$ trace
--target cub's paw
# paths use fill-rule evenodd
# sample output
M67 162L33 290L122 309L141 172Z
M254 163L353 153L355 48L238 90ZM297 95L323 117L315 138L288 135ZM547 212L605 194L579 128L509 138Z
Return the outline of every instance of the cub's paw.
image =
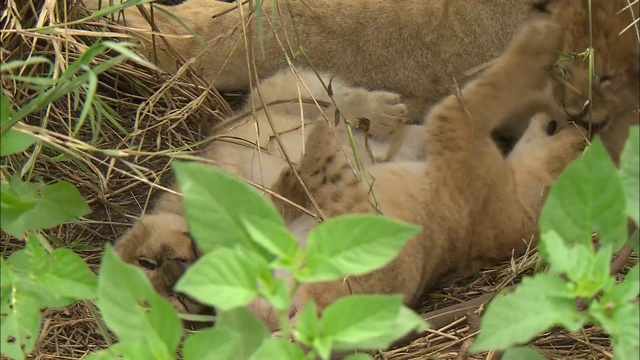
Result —
M555 179L567 166L581 155L588 144L587 131L580 127L570 124L570 125L552 135L547 139L546 144L542 145L546 161L547 172L551 174Z
M383 91L370 91L367 100L367 112L363 116L359 118L358 127L362 130L367 132L375 138L381 140L387 140L399 130L407 122L407 108L405 104L401 102L401 98L399 94Z
M563 34L563 30L560 25L549 19L531 20L524 25L514 38L506 55L514 57L521 65L528 64L533 67L546 69L551 66L557 59L557 55L556 51L561 49ZM522 69L524 72L528 69Z

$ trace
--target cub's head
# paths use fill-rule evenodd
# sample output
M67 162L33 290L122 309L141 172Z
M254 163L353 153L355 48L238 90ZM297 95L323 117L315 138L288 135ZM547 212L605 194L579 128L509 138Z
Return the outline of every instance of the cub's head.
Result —
M635 26L630 26L638 15L638 4L633 6L634 13L629 9L627 0L592 0L592 36L594 65L592 99L591 129L599 132L608 126L610 121L624 116L638 108L639 85L638 36ZM584 52L590 47L589 24L587 0L561 0L555 2L552 12L556 20L565 30L565 37L562 52L554 70L554 97L557 103L564 111L570 120L586 128L589 128L589 54Z
M171 213L160 213L151 215L145 215L115 243L114 250L124 262L137 266L143 270L155 290L172 304L177 311L185 313L205 313L209 308L181 294L174 292L173 288L186 269L196 261L200 254L189 233L185 219L179 215Z

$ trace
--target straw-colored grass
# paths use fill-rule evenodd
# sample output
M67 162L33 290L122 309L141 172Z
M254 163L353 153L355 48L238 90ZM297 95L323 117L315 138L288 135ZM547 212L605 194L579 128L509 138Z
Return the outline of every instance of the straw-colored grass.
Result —
M65 224L49 232L51 243L72 247L96 272L104 244L117 238L147 207L155 190L163 188L169 179L166 175L170 159L194 154L210 126L218 122L231 112L228 102L216 90L187 68L180 69L178 76L163 74L128 60L99 76L97 98L115 110L112 123L105 112L101 121L87 121L75 132L81 107L74 107L74 97L66 96L28 117L18 128L43 140L29 152L9 157L1 164L0 175L4 180L14 174L29 174L46 182L65 180L75 184L94 211L76 224ZM79 15L77 5L54 0L8 0L2 10L1 63L41 56L53 61L53 75L58 76L97 39L127 40L121 32L112 32L96 21L68 24ZM67 308L44 311L40 339L33 354L35 359L81 359L89 353L107 347L107 342L85 304L76 304ZM477 316L470 314L432 330L407 345L375 354L377 359L394 359L441 358L445 359L496 358L494 353L471 358L465 353L478 328ZM476 298L516 283L523 273L531 273L538 257L532 252L509 263L480 273L475 277L446 285L432 294L421 309L425 313ZM610 343L601 329L586 327L580 335L571 335L561 331L552 331L539 337L533 344L549 358L575 358L598 359L611 357ZM3 76L2 91L10 100L13 109L18 109L35 97L37 92ZM4 258L23 246L22 242L3 233L1 253ZM49 70L45 63L25 67L18 73L31 76L46 76ZM96 63L107 61L109 55L100 55ZM238 99L234 94L226 94L226 99ZM46 25L51 27L49 31L38 30ZM633 256L627 266L638 261Z

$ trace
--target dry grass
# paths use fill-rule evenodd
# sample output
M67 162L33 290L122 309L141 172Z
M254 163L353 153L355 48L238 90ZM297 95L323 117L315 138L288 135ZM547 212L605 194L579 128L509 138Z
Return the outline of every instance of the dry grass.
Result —
M194 154L210 125L218 122L230 112L230 106L218 92L195 74L186 69L180 70L181 78L169 76L132 62L125 62L99 76L98 97L116 111L115 118L125 131L119 130L104 118L99 126L92 127L88 122L74 133L81 106L74 109L74 97L64 97L26 119L21 129L39 137L43 141L29 152L7 158L2 164L0 175L5 179L14 173L29 174L46 182L65 180L74 184L81 192L94 211L76 224L65 224L49 232L52 243L69 245L97 272L104 244L117 238L147 207L154 191L167 183L166 173L171 159ZM9 0L3 9L0 58L3 64L36 56L46 57L54 62L54 77L58 75L96 39L122 39L121 33L99 31L102 27L96 22L67 24L67 20L76 17L77 7L57 1L31 0L21 1ZM41 335L33 359L79 359L96 350L107 347L107 342L85 304L77 304L64 309L44 311ZM523 273L531 272L535 264L535 255L528 254L522 258L479 274L474 278L450 284L432 294L421 310L425 313L480 296L517 282ZM379 359L407 359L426 358L467 359L466 349L478 326L464 317L401 347L374 355ZM548 358L583 358L590 359L611 358L610 344L605 334L598 328L587 328L578 336L555 331L541 335L534 343ZM13 109L18 109L36 96L36 92L3 77L2 92L10 98ZM24 244L3 233L1 253L5 258ZM37 76L47 73L47 68L41 64L24 68L22 73ZM35 29L52 25L56 31L41 32ZM108 58L102 54L96 62L104 62ZM485 354L476 358L492 358L493 354Z

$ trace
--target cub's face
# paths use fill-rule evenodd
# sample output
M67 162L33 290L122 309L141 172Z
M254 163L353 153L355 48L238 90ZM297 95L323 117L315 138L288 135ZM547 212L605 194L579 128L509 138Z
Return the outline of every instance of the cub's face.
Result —
M188 231L187 225L183 217L169 213L145 215L115 243L114 249L124 262L137 266L143 270L155 290L172 304L177 311L185 313L205 313L209 308L181 294L174 292L173 288L186 269L197 260L199 253Z
M562 48L558 50L563 53L554 67L554 97L557 103L565 112L568 118L585 128L589 129L589 120L593 133L603 133L614 122L627 117L638 109L639 85L640 78L638 57L639 41L636 30L631 24L635 21L636 15L631 11L627 0L593 1L592 20L590 22L587 1L574 1L554 2L557 7L553 12L555 19L565 30ZM589 105L589 82L590 76L592 81L592 99ZM593 75L589 75L590 57L592 59Z
M585 128L589 129L589 121L591 121L591 128L596 133L606 128L611 120L624 115L624 111L633 111L637 105L638 83L639 79L637 73L635 76L619 69L605 66L606 62L598 67L598 58L596 55L595 60L596 66L592 80L592 111L590 115L589 96L589 65L588 60L584 60L579 57L574 57L573 61L569 60L560 60L554 67L554 97L557 103L565 113L570 120Z

